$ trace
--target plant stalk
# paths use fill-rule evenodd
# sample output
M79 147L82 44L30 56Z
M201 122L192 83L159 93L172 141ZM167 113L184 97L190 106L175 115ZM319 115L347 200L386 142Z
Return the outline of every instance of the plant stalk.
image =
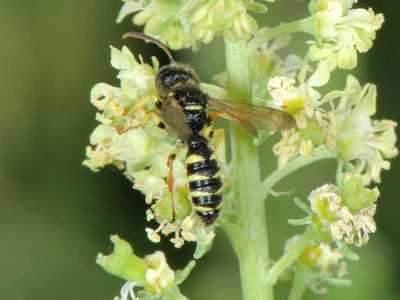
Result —
M273 28L271 28L255 36L249 43L249 48L256 48L276 38L283 36L301 32L309 33L313 33L313 17L309 17L303 19L283 24Z
M282 169L278 169L266 178L262 184L262 192L259 200L263 200L268 197L274 185L287 176L292 173L308 165L321 160L328 159L332 159L336 158L335 153L325 148L320 150L312 156L301 156L290 162Z
M258 201L262 183L258 150L254 144L252 136L235 124L230 124L230 130L233 179L232 186L234 190L233 205L237 218L237 222L247 239L238 240L237 236L232 234L233 230L226 230L227 235L232 242L239 261L243 296L243 300L273 300L273 294L272 285L266 284L266 276L269 265L268 240L265 207L265 201ZM232 100L251 103L250 74L248 58L248 49L245 41L232 42L225 38L225 45L226 63L229 80L229 94Z
M303 274L302 273L304 272L296 272L295 276L294 277L292 287L289 294L288 300L301 300L302 296L303 296L307 289L307 287L305 283L303 277L302 279Z
M313 232L311 227L308 227L304 234L300 238L295 245L277 261L269 271L267 275L267 282L273 285L276 283L280 275L294 263L304 249L309 245L312 240L312 236Z

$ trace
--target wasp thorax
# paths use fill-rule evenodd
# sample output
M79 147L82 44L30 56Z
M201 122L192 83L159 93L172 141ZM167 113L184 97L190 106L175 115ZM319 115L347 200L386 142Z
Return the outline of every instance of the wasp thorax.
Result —
M174 64L166 65L161 67L157 74L156 79L156 86L159 93L161 97L166 97L173 89L179 85L187 83L194 85L199 85L200 81L197 75L191 67L187 65L172 63Z
M200 135L192 135L188 141L188 147L191 149L195 149L195 150L209 146L208 145L208 141L207 139Z

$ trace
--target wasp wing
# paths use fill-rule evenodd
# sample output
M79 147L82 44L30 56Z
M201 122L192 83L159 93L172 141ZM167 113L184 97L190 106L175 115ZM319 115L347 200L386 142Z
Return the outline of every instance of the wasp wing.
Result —
M186 141L188 137L192 134L192 130L186 121L185 116L181 108L177 103L174 98L170 97L162 100L162 105L160 109L160 115L167 128L167 130L172 131L177 134L179 139Z
M286 130L295 127L295 120L286 112L271 108L236 102L228 101L213 98L209 97L208 101L209 107L218 111L218 115L227 119L238 123L254 135L257 135L258 130L266 130L271 132L275 132L279 130Z

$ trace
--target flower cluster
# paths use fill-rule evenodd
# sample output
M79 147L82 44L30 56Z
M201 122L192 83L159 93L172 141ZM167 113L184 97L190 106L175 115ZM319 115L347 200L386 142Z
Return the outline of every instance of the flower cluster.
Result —
M346 282L348 281L342 278L347 274L347 266L343 255L339 249L333 248L328 243L318 243L320 244L311 243L302 250L293 267L294 271L300 273L296 276L301 276L307 286L315 292L318 293L325 293L327 289L326 289L325 285L333 282ZM285 245L284 252L287 253L297 246L301 238L298 234L288 239Z
M175 1L154 0L146 1L124 0L124 4L116 21L122 21L126 16L134 13L133 22L136 25L144 25L144 32L158 38L166 43L173 49L189 48L190 47L196 48L199 41L206 44L212 41L215 36L221 34L233 40L243 39L248 40L257 29L258 25L254 18L248 14L249 10L256 12L262 12L266 11L266 5L248 0L197 0Z
M390 168L390 164L388 160L397 156L398 150L395 145L396 139L395 128L397 125L394 121L386 120L374 120L370 118L376 113L377 90L375 85L369 84L362 87L355 77L350 75L347 80L346 87L336 106L335 114L332 114L332 120L329 130L329 135L336 138L336 149L340 158L347 162L346 171L362 175L364 183L368 184L372 182L380 182L380 176L381 170Z
M315 71L308 78L306 74L308 68L307 64L301 71L298 77L299 85L296 85L296 80L292 78L284 76L273 77L268 84L268 90L272 99L268 102L270 106L285 110L296 119L297 128L284 132L281 141L274 145L273 151L278 157L278 167L282 168L291 160L299 156L311 155L323 146L326 141L326 129L329 123L326 115L322 109L318 106L321 95L317 92L315 88L325 85L329 79L329 72L326 64L322 62Z
M351 9L356 0L313 0L309 6L312 15L313 23L313 33L316 37L316 41L312 42L309 52L309 58L314 61L325 60L329 63L331 70L337 67L348 70L355 68L357 64L357 52L363 53L368 51L371 47L376 36L376 31L380 29L384 21L383 14L375 14L371 8L368 10L359 8L357 9Z
M110 238L114 245L114 249L112 254L106 256L102 254L98 254L97 259L97 263L108 272L128 281L122 288L120 297L114 299L119 300L153 299L157 299L160 294L168 294L178 296L182 296L179 291L177 285L186 279L194 265L191 263L183 270L175 272L169 267L163 252L159 251L141 258L134 253L132 247L125 241L115 235ZM137 299L135 289L141 289L138 293L139 297Z
M322 97L313 88L312 79L317 73L323 85L326 81L326 77L321 76L317 69L309 80L296 88L294 79L283 77L277 77L270 80L269 86L272 99L271 103L283 107L289 112L293 114L297 120L298 128L285 133L282 139L274 148L274 153L279 157L279 166L283 167L291 160L302 155L312 155L318 148L325 147L336 153L339 159L345 161L345 172L362 175L364 184L368 184L372 182L380 182L381 170L390 168L389 160L397 155L395 128L397 124L393 121L387 120L375 120L371 118L376 112L377 93L375 85L366 84L363 88L356 78L349 74L345 89L332 91Z
M337 242L343 241L348 244L353 244L357 246L365 245L369 239L369 234L376 232L376 226L373 217L375 213L377 199L379 195L377 188L371 189L364 187L359 176L345 178L342 188L329 184L327 184L311 192L308 198L311 207L312 217L312 222L317 226L321 232L329 232L330 236Z
M133 23L140 26L144 25L144 32L148 34L152 35L165 42L173 49L178 49L191 47L194 41L182 25L180 19L180 12L182 9L183 1L164 1L162 0L140 1L129 0L124 3L117 20L119 22L123 20L129 14L136 13L133 18Z
M122 51L112 48L111 53L111 62L113 67L120 71L117 76L120 81L120 87L116 87L103 83L97 84L91 91L91 101L100 112L95 117L101 124L96 127L89 140L92 146L88 146L86 151L87 159L82 163L94 171L108 165L113 165L124 171L126 176L134 182L133 188L145 194L145 200L149 207L147 211L147 221L159 223L157 229L146 228L149 239L154 242L160 242L160 234L167 236L173 235L170 239L174 246L180 248L187 241L195 241L202 244L210 244L214 235L211 228L205 228L201 221L196 219L192 213L192 205L188 196L186 169L185 165L186 149L180 145L175 137L159 127L160 119L155 110L155 103L157 99L157 93L154 85L155 77L158 66L156 60L152 66L137 60L125 46ZM218 149L224 149L224 138L223 131L217 129L214 140L216 152L222 168L226 168L224 153ZM167 182L171 169L174 183L173 191L169 190ZM177 156L171 167L167 166L170 154ZM175 212L172 204L175 200Z
M184 9L184 13L187 13L187 17L189 29L196 40L200 40L205 44L210 42L216 34L222 33L227 37L233 40L242 39L248 40L257 29L257 24L254 18L247 13L248 8L245 3L248 1L224 0L219 0L215 1L188 1L186 8Z

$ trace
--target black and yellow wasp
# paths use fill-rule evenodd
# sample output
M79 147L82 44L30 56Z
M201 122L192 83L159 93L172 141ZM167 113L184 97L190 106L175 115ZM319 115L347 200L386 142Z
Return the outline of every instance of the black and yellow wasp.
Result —
M138 32L127 32L122 38L138 38L155 44L163 50L170 59L170 64L161 67L156 76L155 83L159 98L156 104L162 121L159 127L164 127L175 132L188 149L186 162L190 196L194 209L197 214L206 225L211 224L216 220L219 214L223 199L221 194L222 182L216 157L209 144L209 140L213 135L213 118L208 112L208 108L216 111L214 115L220 116L239 123L255 135L258 130L268 130L272 132L282 129L289 129L295 125L293 118L288 114L282 111L265 107L249 105L212 98L200 89L200 79L190 66L176 62L167 46L157 39Z

